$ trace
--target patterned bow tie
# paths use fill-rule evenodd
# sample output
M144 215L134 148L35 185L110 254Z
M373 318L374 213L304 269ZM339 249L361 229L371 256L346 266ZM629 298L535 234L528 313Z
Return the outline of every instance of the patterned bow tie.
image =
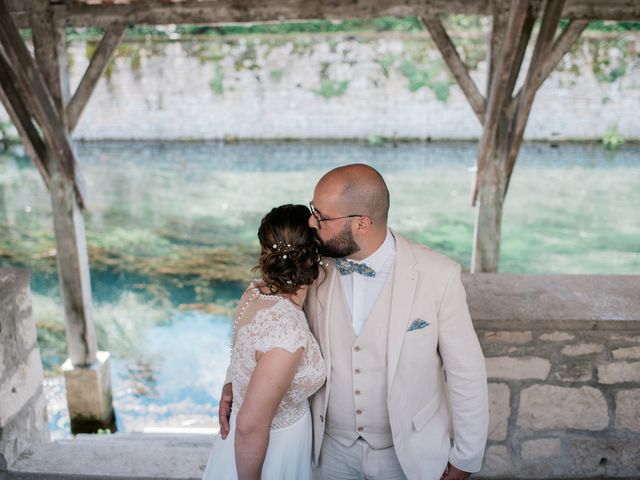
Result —
M336 258L336 266L338 270L341 275L347 275L355 272L360 274L366 277L375 277L376 273L374 270L363 263L357 263L346 259L340 258Z

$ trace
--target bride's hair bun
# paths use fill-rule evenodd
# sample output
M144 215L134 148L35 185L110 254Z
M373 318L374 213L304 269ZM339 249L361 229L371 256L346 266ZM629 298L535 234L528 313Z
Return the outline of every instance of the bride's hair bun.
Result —
M294 293L301 286L311 284L319 275L319 256L313 230L307 225L310 213L306 206L288 204L274 208L262 219L258 232L258 237L261 248L259 262L256 268L260 270L262 279L272 293Z

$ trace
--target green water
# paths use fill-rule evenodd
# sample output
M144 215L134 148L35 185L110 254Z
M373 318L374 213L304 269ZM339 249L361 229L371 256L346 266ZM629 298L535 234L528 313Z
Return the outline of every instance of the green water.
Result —
M212 426L227 359L231 312L251 272L257 253L255 234L261 216L276 204L309 202L315 181L328 169L351 162L371 163L386 177L391 194L390 225L402 234L450 256L468 268L471 256L474 211L469 204L476 144L406 144L374 146L356 143L237 144L203 143L108 143L78 143L77 150L87 185L89 209L85 216L94 301L94 314L100 347L113 353L114 398L120 431L137 431L152 426ZM640 274L640 146L630 146L611 154L597 145L535 145L524 146L513 176L504 211L500 271L525 273ZM68 435L68 417L64 404L64 387L56 372L66 356L62 308L57 283L54 241L49 196L35 167L19 152L0 154L0 267L26 267L32 270L33 309L43 361L49 377L45 386L49 402L50 427L54 437Z

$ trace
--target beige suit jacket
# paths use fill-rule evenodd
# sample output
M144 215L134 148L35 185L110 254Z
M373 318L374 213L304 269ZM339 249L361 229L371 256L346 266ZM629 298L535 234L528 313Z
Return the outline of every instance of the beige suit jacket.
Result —
M390 321L387 350L387 403L394 445L403 470L409 479L439 479L448 461L460 469L471 472L480 471L488 430L488 399L485 361L469 315L464 288L461 281L459 265L446 257L394 234L397 249L393 280ZM305 307L311 330L318 340L327 365L328 381L311 399L314 434L313 460L317 464L324 434L324 423L328 401L331 370L342 366L332 364L328 342L331 320L326 313L335 282L340 280L334 262L329 259L326 276L313 284L308 293ZM416 322L427 327L407 331Z

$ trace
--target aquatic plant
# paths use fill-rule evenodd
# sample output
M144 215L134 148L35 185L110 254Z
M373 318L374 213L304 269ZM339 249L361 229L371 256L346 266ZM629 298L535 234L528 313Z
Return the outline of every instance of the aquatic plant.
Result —
M369 136L367 140L369 144L369 145L378 146L383 145L384 141L383 137L379 135L375 134Z
M625 141L624 136L620 132L617 125L612 125L614 126L610 126L604 135L602 141L602 143L605 149L614 151L617 150L624 145Z

